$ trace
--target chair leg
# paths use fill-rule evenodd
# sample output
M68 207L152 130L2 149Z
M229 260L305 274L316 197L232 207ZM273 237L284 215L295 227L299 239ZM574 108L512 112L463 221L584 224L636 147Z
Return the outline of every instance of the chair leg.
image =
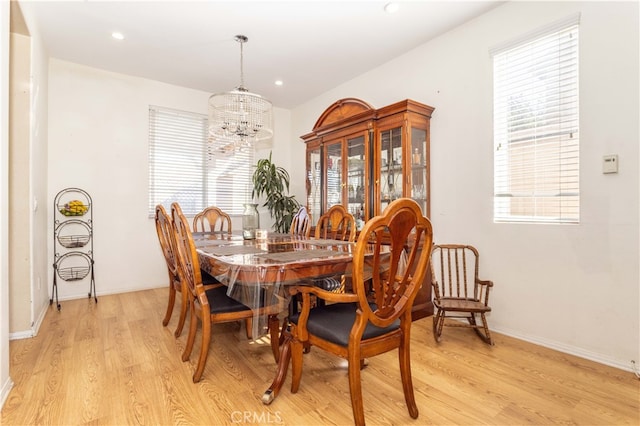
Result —
M484 330L484 334L480 331L480 327L477 323L474 313L471 313L469 317L467 318L469 323L474 330L478 337L486 343L490 345L494 345L493 344L487 323L485 313L480 313L481 318L482 322L482 327Z
M279 321L277 315L269 315L268 320L268 326L270 334L270 338L271 346L275 361L277 364L279 361L280 352L279 335Z
M253 318L249 317L250 318L246 318L245 321L246 335L248 340L252 340L253 336L252 332L253 326Z
M176 338L180 336L184 327L185 322L188 309L188 297L187 292L183 291L181 292L182 298L182 302L179 320L178 324L174 333L174 335Z
M360 426L365 426L363 401L362 400L362 395L360 371L360 353L359 349L350 349L348 356L348 370L350 394L355 425Z
M162 323L164 327L165 326L167 325L172 315L173 310L175 302L176 292L176 291L173 284L173 280L170 280L169 289L169 299L166 313Z
M303 360L303 343L299 341L295 335L291 340L291 357L292 373L291 392L294 393L298 391L301 379Z
M284 343L285 339L285 331L287 331L289 326L289 318L288 316L283 319L283 322L279 337L279 342L278 340L279 345L282 345Z
M434 338L438 344L441 340L442 328L443 328L444 322L445 317L444 316L445 312L443 310L439 309L438 309L433 319L433 330Z
M491 337L491 336L485 314L481 312L481 318L484 331L484 335L480 332L478 327L475 328L476 332L482 340L486 343L490 345L494 345L494 343Z
M194 345L197 328L198 319L195 311L193 302L191 299L189 304L190 308L190 323L188 335L186 344L181 358L183 362L188 361Z
M419 413L415 400L412 382L410 359L410 341L409 336L403 333L401 342L399 348L399 360L401 377L405 399L410 416L415 419L417 418Z
M467 319L469 323L472 327L477 327L477 325L475 315L474 313L470 313Z
M196 383L200 381L203 372L206 364L211 338L211 320L209 316L205 313L203 313L204 318L202 320L202 343L199 357L196 369L193 376L193 382Z

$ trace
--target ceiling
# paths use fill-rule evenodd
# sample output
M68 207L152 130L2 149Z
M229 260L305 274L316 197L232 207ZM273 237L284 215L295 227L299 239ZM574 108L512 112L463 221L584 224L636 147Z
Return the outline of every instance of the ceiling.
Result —
M236 34L246 35L249 40L244 46L244 87L272 101L276 107L292 108L330 89L394 58L503 3L494 1L399 1L399 10L391 15L384 11L385 1L169 1L43 1L19 0L24 15L34 18L51 57L102 69L160 81L213 93L230 90L240 85L240 44L233 39ZM110 36L116 30L125 36L124 40L115 40ZM275 80L283 80L283 86L275 86Z

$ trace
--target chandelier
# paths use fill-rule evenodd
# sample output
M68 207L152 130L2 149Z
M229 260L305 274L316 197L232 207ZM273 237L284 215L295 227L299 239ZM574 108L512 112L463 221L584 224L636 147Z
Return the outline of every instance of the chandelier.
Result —
M240 85L231 91L211 95L209 99L209 132L210 138L219 152L235 151L249 147L255 142L271 138L273 134L272 123L272 106L271 102L257 94L249 92L244 86L243 59L243 44L249 40L245 35L237 35L234 39L240 43Z

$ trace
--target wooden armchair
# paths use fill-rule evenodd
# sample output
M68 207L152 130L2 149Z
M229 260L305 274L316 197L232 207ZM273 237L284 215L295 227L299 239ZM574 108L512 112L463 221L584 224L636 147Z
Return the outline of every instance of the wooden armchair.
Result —
M353 273L354 293L338 294L312 286L296 286L291 289L291 294L302 294L302 311L290 318L292 338L292 393L296 393L300 386L305 346L312 345L347 359L350 394L355 424L361 425L365 424L360 377L363 360L398 348L400 371L406 404L411 418L418 418L418 409L415 402L410 366L410 348L411 308L427 269L432 243L432 227L428 219L424 217L417 203L409 198L402 198L391 203L380 216L374 217L366 223L359 236L353 256ZM373 302L367 299L365 268L366 263L372 265L374 272L369 276L375 296ZM311 295L334 303L312 307ZM385 237L390 238L390 246L384 244Z
M226 231L230 233L232 229L232 225L230 216L217 207L210 206L195 215L193 219L193 232L213 232L218 231L222 232Z
M470 245L444 244L442 245L434 245L431 258L432 282L434 293L434 298L433 302L437 310L433 320L433 329L434 337L437 342L441 341L442 330L444 326L462 327L473 328L477 335L486 343L494 345L487 322L486 313L490 312L489 301L489 293L493 285L492 281L478 279L479 263L479 255L477 250ZM463 319L467 321L447 321L448 318ZM481 325L476 322L476 315L480 315Z
M320 217L316 225L315 232L315 239L330 239L355 242L356 232L356 224L354 216L349 213L343 205L334 205L324 214Z
M295 235L301 236L305 238L309 238L311 229L310 224L311 218L305 206L301 206L297 213L293 217L290 229L290 234Z
M174 223L174 234L178 256L178 271L185 285L184 290L189 294L190 318L190 326L186 345L182 357L182 361L187 361L192 351L196 335L198 322L202 323L202 340L198 362L193 377L193 382L198 382L201 378L206 364L212 332L211 327L213 323L229 322L250 319L256 314L270 315L268 320L272 352L277 363L279 356L279 324L277 316L280 309L279 304L265 305L255 310L229 297L226 293L227 287L222 284L214 285L205 288L202 282L200 265L193 239L188 223L180 208L179 204L174 202L172 206L172 216Z

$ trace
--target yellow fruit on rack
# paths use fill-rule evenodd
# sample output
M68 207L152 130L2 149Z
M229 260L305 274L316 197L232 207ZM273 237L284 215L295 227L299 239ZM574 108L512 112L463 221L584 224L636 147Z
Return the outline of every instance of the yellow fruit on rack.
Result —
M88 210L88 206L84 205L83 201L77 200L72 200L65 204L60 210L61 213L66 216L80 216L85 214Z

